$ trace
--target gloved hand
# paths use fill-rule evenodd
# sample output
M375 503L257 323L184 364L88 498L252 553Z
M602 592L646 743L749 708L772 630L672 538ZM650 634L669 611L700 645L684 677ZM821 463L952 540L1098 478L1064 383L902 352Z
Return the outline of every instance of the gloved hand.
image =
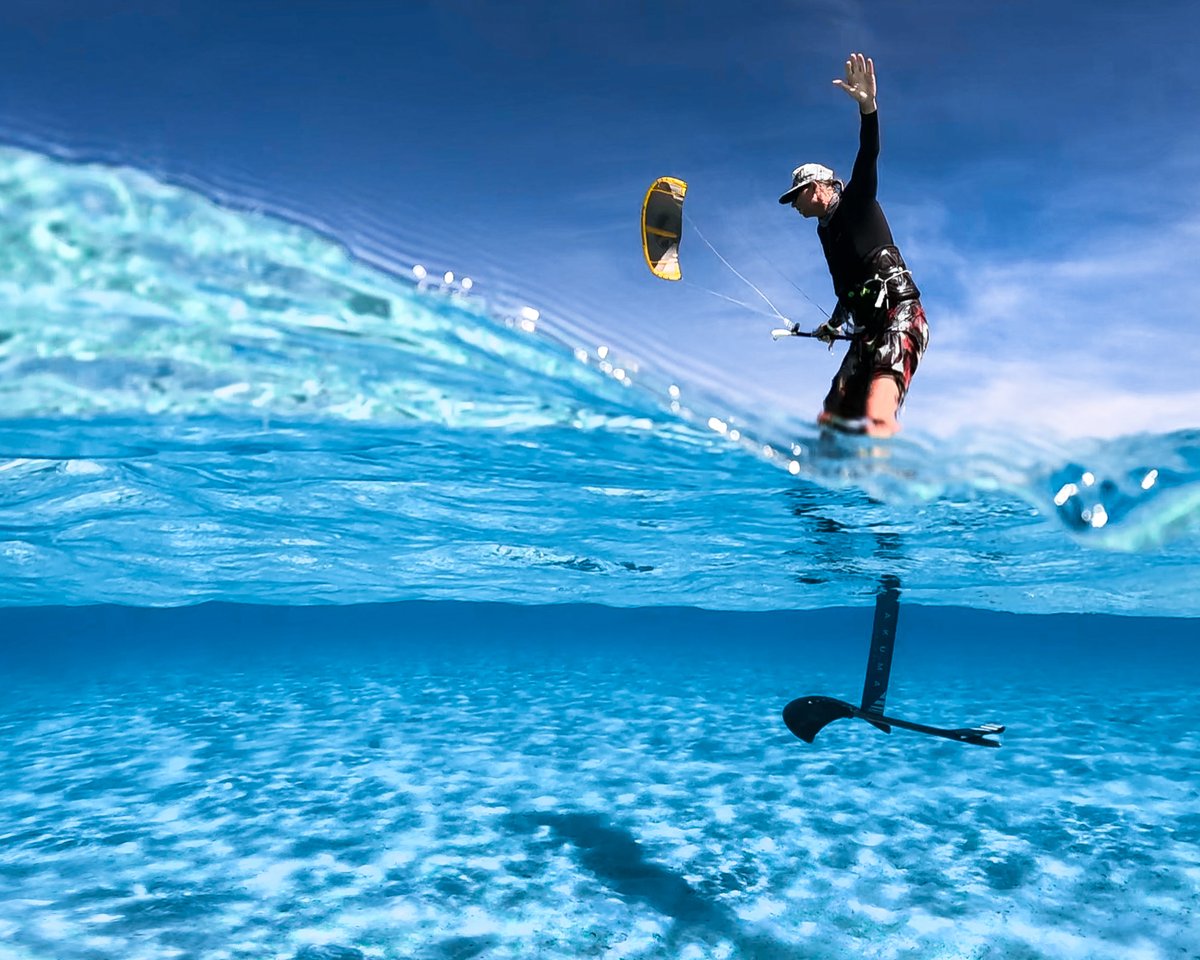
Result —
M853 324L853 316L847 307L839 300L831 317L815 329L814 333L817 338L828 345L832 350L836 334L841 332L842 328L848 324Z
M826 344L832 350L839 328L832 325L832 320L823 323L813 330L813 334L815 338Z

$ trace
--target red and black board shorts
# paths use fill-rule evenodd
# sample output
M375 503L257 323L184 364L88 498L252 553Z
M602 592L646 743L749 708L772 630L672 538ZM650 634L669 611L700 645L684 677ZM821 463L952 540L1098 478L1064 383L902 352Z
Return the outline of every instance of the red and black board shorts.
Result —
M918 298L900 302L888 311L883 329L873 337L865 334L853 340L824 401L824 411L845 419L858 419L865 416L867 395L872 381L878 376L891 376L899 387L899 402L903 403L913 376L928 344L928 328L924 310Z

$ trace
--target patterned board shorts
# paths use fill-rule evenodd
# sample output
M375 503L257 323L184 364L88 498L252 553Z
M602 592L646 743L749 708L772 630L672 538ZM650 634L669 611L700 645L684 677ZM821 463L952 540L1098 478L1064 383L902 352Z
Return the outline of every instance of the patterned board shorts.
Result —
M886 325L881 333L872 338L864 335L853 340L824 401L824 410L841 418L858 419L865 416L867 395L872 381L879 376L892 376L899 389L899 402L903 403L912 379L928 343L928 328L924 311L919 299L903 301L888 311Z

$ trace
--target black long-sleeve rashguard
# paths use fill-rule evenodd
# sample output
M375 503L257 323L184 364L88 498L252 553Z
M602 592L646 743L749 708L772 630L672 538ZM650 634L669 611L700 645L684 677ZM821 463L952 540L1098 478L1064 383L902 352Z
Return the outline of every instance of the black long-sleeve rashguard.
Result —
M877 161L880 149L878 111L861 115L860 144L849 182L842 191L836 208L828 220L818 226L817 231L828 265L839 304L853 313L859 323L870 325L871 310L886 303L890 307L901 301L918 298L921 294L913 282L895 245L889 225L876 197L878 184ZM877 304L879 284L868 290L863 288L879 277L886 278L885 298Z
M842 193L837 207L826 225L819 225L817 229L833 281L835 292L840 299L857 290L876 273L872 265L872 255L882 247L893 245L893 238L886 218L876 198L878 185L877 160L880 150L878 111L861 115L860 143L850 179Z

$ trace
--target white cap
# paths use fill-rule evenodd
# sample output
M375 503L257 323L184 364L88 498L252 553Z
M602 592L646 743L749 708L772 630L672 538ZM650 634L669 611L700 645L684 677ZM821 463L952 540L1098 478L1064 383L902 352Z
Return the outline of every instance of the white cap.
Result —
M842 183L837 178L833 170L823 165L815 163L807 163L795 168L792 174L792 186L779 199L779 204L791 204L799 190L810 182L833 182Z

